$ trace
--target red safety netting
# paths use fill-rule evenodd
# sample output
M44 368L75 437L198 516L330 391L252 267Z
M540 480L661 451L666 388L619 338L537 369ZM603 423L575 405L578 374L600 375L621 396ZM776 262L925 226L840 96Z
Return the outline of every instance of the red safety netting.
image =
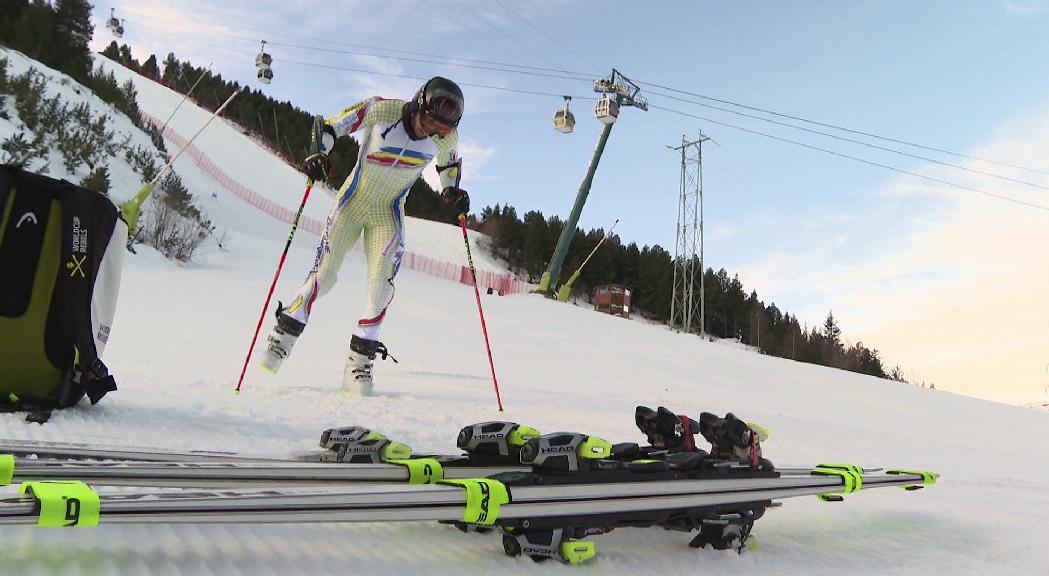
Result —
M262 196L236 180L212 162L209 157L193 144L189 144L184 153L189 156L200 169L238 198L259 210L289 225L294 220L295 212ZM469 267L460 263L449 262L406 251L403 256L401 266L409 269L440 278L465 284L472 285ZM500 274L489 270L476 270L479 288L502 294L522 293L526 291L526 284L509 273ZM324 223L312 218L304 216L300 220L299 228L319 236L323 232ZM168 126L163 131L164 138L180 149L186 145L187 140ZM160 125L154 118L142 112L143 118L155 125Z

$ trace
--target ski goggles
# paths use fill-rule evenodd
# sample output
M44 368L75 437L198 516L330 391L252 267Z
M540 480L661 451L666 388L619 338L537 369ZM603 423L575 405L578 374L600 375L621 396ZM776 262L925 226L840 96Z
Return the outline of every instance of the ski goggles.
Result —
M434 121L449 127L453 128L457 126L463 113L463 107L461 103L458 99L440 94L438 94L426 100L423 110L428 117Z

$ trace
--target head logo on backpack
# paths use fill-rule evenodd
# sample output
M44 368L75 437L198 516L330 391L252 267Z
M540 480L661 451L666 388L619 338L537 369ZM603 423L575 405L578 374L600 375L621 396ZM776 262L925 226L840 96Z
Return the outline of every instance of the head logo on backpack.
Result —
M16 166L0 165L0 410L44 411L76 405L86 394L93 405L117 386L101 358L112 327L128 231L117 207L105 196L63 181L29 173Z

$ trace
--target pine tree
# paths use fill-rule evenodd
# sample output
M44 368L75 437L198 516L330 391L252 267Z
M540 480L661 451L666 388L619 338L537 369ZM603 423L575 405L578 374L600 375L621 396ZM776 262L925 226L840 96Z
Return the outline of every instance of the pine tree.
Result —
M137 72L140 68L136 59L134 58L128 45L121 44L118 51L119 55L117 61L126 67Z
M56 55L59 60L60 69L78 80L84 80L87 76L91 69L91 54L88 46L93 34L93 26L90 21L91 5L85 0L55 0L55 34L53 40L56 47Z
M21 40L20 29L25 29L29 7L29 0L6 0L0 3L0 44L14 48L27 53L27 51Z
M87 189L102 193L104 195L108 196L109 190L111 185L109 172L107 166L101 165L93 171L81 181L80 186Z
M162 83L172 87L176 86L179 76L180 63L173 53L169 53L164 62L164 66L161 78Z
M155 55L151 54L149 58L141 65L141 72L148 77L155 80L160 79L160 72Z
M105 56L110 59L115 61L119 61L120 57L120 51L119 46L116 41L111 41L101 53L104 57Z
M827 340L833 343L840 343L840 329L833 315L832 311L830 311L823 325L823 334Z

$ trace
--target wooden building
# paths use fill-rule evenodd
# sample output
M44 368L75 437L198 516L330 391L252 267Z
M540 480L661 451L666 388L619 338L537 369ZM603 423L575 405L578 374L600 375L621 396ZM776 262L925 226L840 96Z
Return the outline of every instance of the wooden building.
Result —
M616 284L606 284L595 287L593 298L594 306L596 311L629 318L630 314L630 310L631 290L622 285Z

